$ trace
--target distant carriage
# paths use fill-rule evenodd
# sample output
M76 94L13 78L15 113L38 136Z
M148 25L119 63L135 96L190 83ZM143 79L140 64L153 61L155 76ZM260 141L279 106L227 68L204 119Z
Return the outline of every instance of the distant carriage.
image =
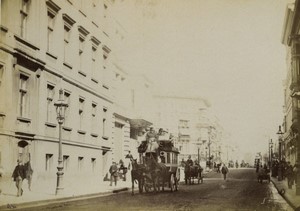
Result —
M196 164L192 165L191 165L186 162L185 161L184 166L185 180L185 184L194 184L196 180L198 184L201 183L203 183L203 179L202 172L203 170L201 166Z
M138 150L142 158L143 165L145 168L143 174L143 181L141 182L146 192L155 191L153 192L160 191L160 187L164 192L164 188L167 187L172 191L177 191L178 189L180 174L178 162L178 156L179 152L177 148L175 148L170 140L155 140L156 144L148 145L152 143L144 141L139 147ZM156 148L151 148L151 146L156 146Z

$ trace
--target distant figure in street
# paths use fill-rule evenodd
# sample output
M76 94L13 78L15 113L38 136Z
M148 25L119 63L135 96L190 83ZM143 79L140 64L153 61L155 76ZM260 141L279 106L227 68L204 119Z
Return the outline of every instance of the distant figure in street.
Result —
M117 185L118 169L116 162L112 162L112 166L111 164L109 171L111 175L110 180L110 185L111 187L113 182L115 183L115 187Z
M221 171L223 175L224 179L225 180L226 180L226 176L229 170L228 169L226 165L225 164L224 162L221 170Z
M25 173L24 168L21 161L19 160L17 160L17 165L14 170L12 175L13 181L15 181L17 189L18 189L17 194L18 198L20 195L21 197L23 193L22 184L23 180L26 176Z

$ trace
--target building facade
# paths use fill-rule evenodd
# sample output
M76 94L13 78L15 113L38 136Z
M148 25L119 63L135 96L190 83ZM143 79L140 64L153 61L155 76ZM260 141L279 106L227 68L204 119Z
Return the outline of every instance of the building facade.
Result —
M195 97L187 97L160 95L162 96L155 96L155 100L157 109L157 117L156 124L168 130L173 135L177 138L175 144L180 152L180 159L187 159L190 154L193 160L199 159L202 165L206 165L206 161L208 161L211 156L211 163L221 160L221 144L220 128L216 121L214 121L210 115L208 115L210 107L209 102L204 99Z
M30 160L35 172L35 176L39 178L47 178L56 177L58 154L58 126L54 104L58 99L58 91L62 88L64 100L68 103L65 120L62 129L62 148L65 177L96 176L105 175L112 156L112 132L114 128L113 115L113 100L111 84L112 74L112 65L110 56L111 48L111 43L109 35L105 28L108 21L109 8L104 1L97 0L93 1L53 0L19 0L13 1L1 0L0 63L0 91L1 95L0 116L0 163L7 172L12 172L18 158L25 163Z

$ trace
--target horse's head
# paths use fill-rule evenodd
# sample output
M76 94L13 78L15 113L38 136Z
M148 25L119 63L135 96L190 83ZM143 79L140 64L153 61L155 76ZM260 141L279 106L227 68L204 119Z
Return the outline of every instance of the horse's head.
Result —
M131 160L132 166L132 170L137 170L138 168L138 166L137 159L133 159Z

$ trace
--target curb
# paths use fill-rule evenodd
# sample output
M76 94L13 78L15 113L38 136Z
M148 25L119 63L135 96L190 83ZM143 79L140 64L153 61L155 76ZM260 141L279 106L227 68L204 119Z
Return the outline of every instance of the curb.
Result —
M271 180L272 184L273 184L278 192L286 201L294 210L297 208L288 198L287 196L286 198L286 195L281 193L281 189L280 191L278 187L276 184L273 180L272 178Z
M27 208L45 206L43 205L57 204L63 202L68 202L80 200L85 199L95 198L103 196L110 195L125 191L127 191L130 189L127 187L123 188L121 188L108 191L100 192L99 193L85 194L76 196L60 197L62 198L52 199L47 199L38 201L22 202L24 203L9 204L0 206L0 210L17 210Z

